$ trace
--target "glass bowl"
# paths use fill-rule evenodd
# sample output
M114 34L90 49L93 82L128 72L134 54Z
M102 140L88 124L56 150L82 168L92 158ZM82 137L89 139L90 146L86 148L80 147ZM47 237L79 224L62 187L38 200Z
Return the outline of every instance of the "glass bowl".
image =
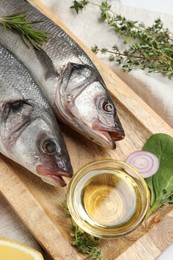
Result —
M134 168L123 162L111 159L100 160L91 162L85 165L75 173L69 184L67 194L67 205L72 218L79 227L86 232L96 237L110 239L125 235L137 228L144 218L148 209L150 200L148 187L144 179Z

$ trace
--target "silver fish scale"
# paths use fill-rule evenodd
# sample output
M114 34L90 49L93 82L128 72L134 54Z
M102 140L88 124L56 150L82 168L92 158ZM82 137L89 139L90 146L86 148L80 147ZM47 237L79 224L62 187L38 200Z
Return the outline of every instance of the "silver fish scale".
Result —
M67 125L79 132L86 137L105 147L115 149L115 141L120 140L124 138L124 132L120 122L116 113L116 109L106 89L106 87L98 71L89 58L76 42L72 39L62 29L32 6L23 0L0 0L0 16L18 13L22 11L26 11L27 19L31 21L41 21L43 22L31 24L36 28L48 33L48 39L40 48L44 50L37 51L33 48L28 48L17 33L0 29L0 41L6 48L15 53L16 57L23 62L34 78L37 83L41 88L44 94L52 108L57 118ZM111 117L106 111L105 104L111 103L112 109ZM94 96L90 95L89 90L91 84L93 88ZM96 90L97 85L102 91ZM83 99L88 100L88 102L83 103ZM108 134L106 137L105 130ZM90 109L92 106L92 114ZM97 130L99 126L99 132ZM85 91L87 88L88 92ZM105 124L107 122L110 124Z
M0 44L0 123L0 152L37 175L41 177L44 181L56 186L59 184L64 187L65 183L62 178L57 178L64 172L67 176L71 177L73 172L66 146L60 131L58 124L50 107L38 86L23 64L10 52ZM56 146L56 153L52 155L47 149L43 154L43 144L45 141ZM56 181L50 177L52 174L57 176Z
M41 46L46 52L55 64L59 64L57 60L62 62L60 63L64 63L64 59L67 62L73 62L87 64L95 68L95 66L88 57L78 45L77 43L70 38L68 34L65 33L62 29L36 9L34 8L24 0L11 0L7 1L5 0L1 0L0 7L1 7L0 14L3 15L9 15L9 13L17 13L23 11L27 11L27 19L30 21L42 21L39 23L33 24L34 27L43 31L47 32L52 37L48 37L48 40ZM3 10L3 5L5 7ZM55 47L56 44L56 49Z
M22 93L23 98L27 99L31 99L41 108L51 109L50 108L48 104L44 99L40 90L29 73L24 66L24 65L19 62L18 61L15 57L2 46L0 44L0 68L1 66L0 75L1 82L0 85L0 89L1 95L3 95L3 91L7 92L7 90L13 92L14 90L15 89Z

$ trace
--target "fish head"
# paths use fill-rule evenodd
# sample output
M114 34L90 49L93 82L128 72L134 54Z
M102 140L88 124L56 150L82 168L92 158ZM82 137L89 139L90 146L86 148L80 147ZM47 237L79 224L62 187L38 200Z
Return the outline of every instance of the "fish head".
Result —
M39 156L39 159L36 164L36 170L39 175L42 179L42 180L51 184L55 186L59 183L61 187L66 185L62 177L66 177L71 178L73 172L69 156L67 152L65 144L61 135L57 134L58 138L54 135L52 135L52 133L39 132L41 133L37 136L36 145L37 143L37 152Z
M1 132L0 130L1 138L1 149L6 156L12 159L40 177L44 181L55 186L65 186L65 180L61 177L72 177L72 168L63 138L56 123L56 121L49 107L45 109L41 108L31 100L18 99L8 100L1 102Z
M85 136L100 145L109 148L113 149L116 147L115 142L123 139L125 135L123 128L117 114L116 107L107 91L103 81L100 76L95 70L88 65L75 64L71 64L71 67L66 69L61 87L61 106L61 110L70 123L70 119L73 118L73 121L71 121L71 126L83 134L85 133Z

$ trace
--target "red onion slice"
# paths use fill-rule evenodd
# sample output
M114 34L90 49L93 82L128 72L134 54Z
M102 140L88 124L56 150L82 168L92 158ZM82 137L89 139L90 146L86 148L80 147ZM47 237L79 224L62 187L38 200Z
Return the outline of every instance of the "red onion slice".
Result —
M159 168L160 162L158 157L152 153L145 151L137 151L132 153L131 153L127 158L125 162L130 165L138 171L143 177L143 178L147 178L152 176L153 175L157 172Z

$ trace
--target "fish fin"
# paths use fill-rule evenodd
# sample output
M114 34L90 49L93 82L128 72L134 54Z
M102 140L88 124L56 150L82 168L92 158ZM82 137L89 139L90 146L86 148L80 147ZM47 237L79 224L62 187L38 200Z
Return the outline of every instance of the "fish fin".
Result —
M34 47L34 50L38 59L42 65L45 71L45 79L47 80L49 78L54 77L58 77L59 75L54 66L52 61L45 51L42 49L35 49Z

